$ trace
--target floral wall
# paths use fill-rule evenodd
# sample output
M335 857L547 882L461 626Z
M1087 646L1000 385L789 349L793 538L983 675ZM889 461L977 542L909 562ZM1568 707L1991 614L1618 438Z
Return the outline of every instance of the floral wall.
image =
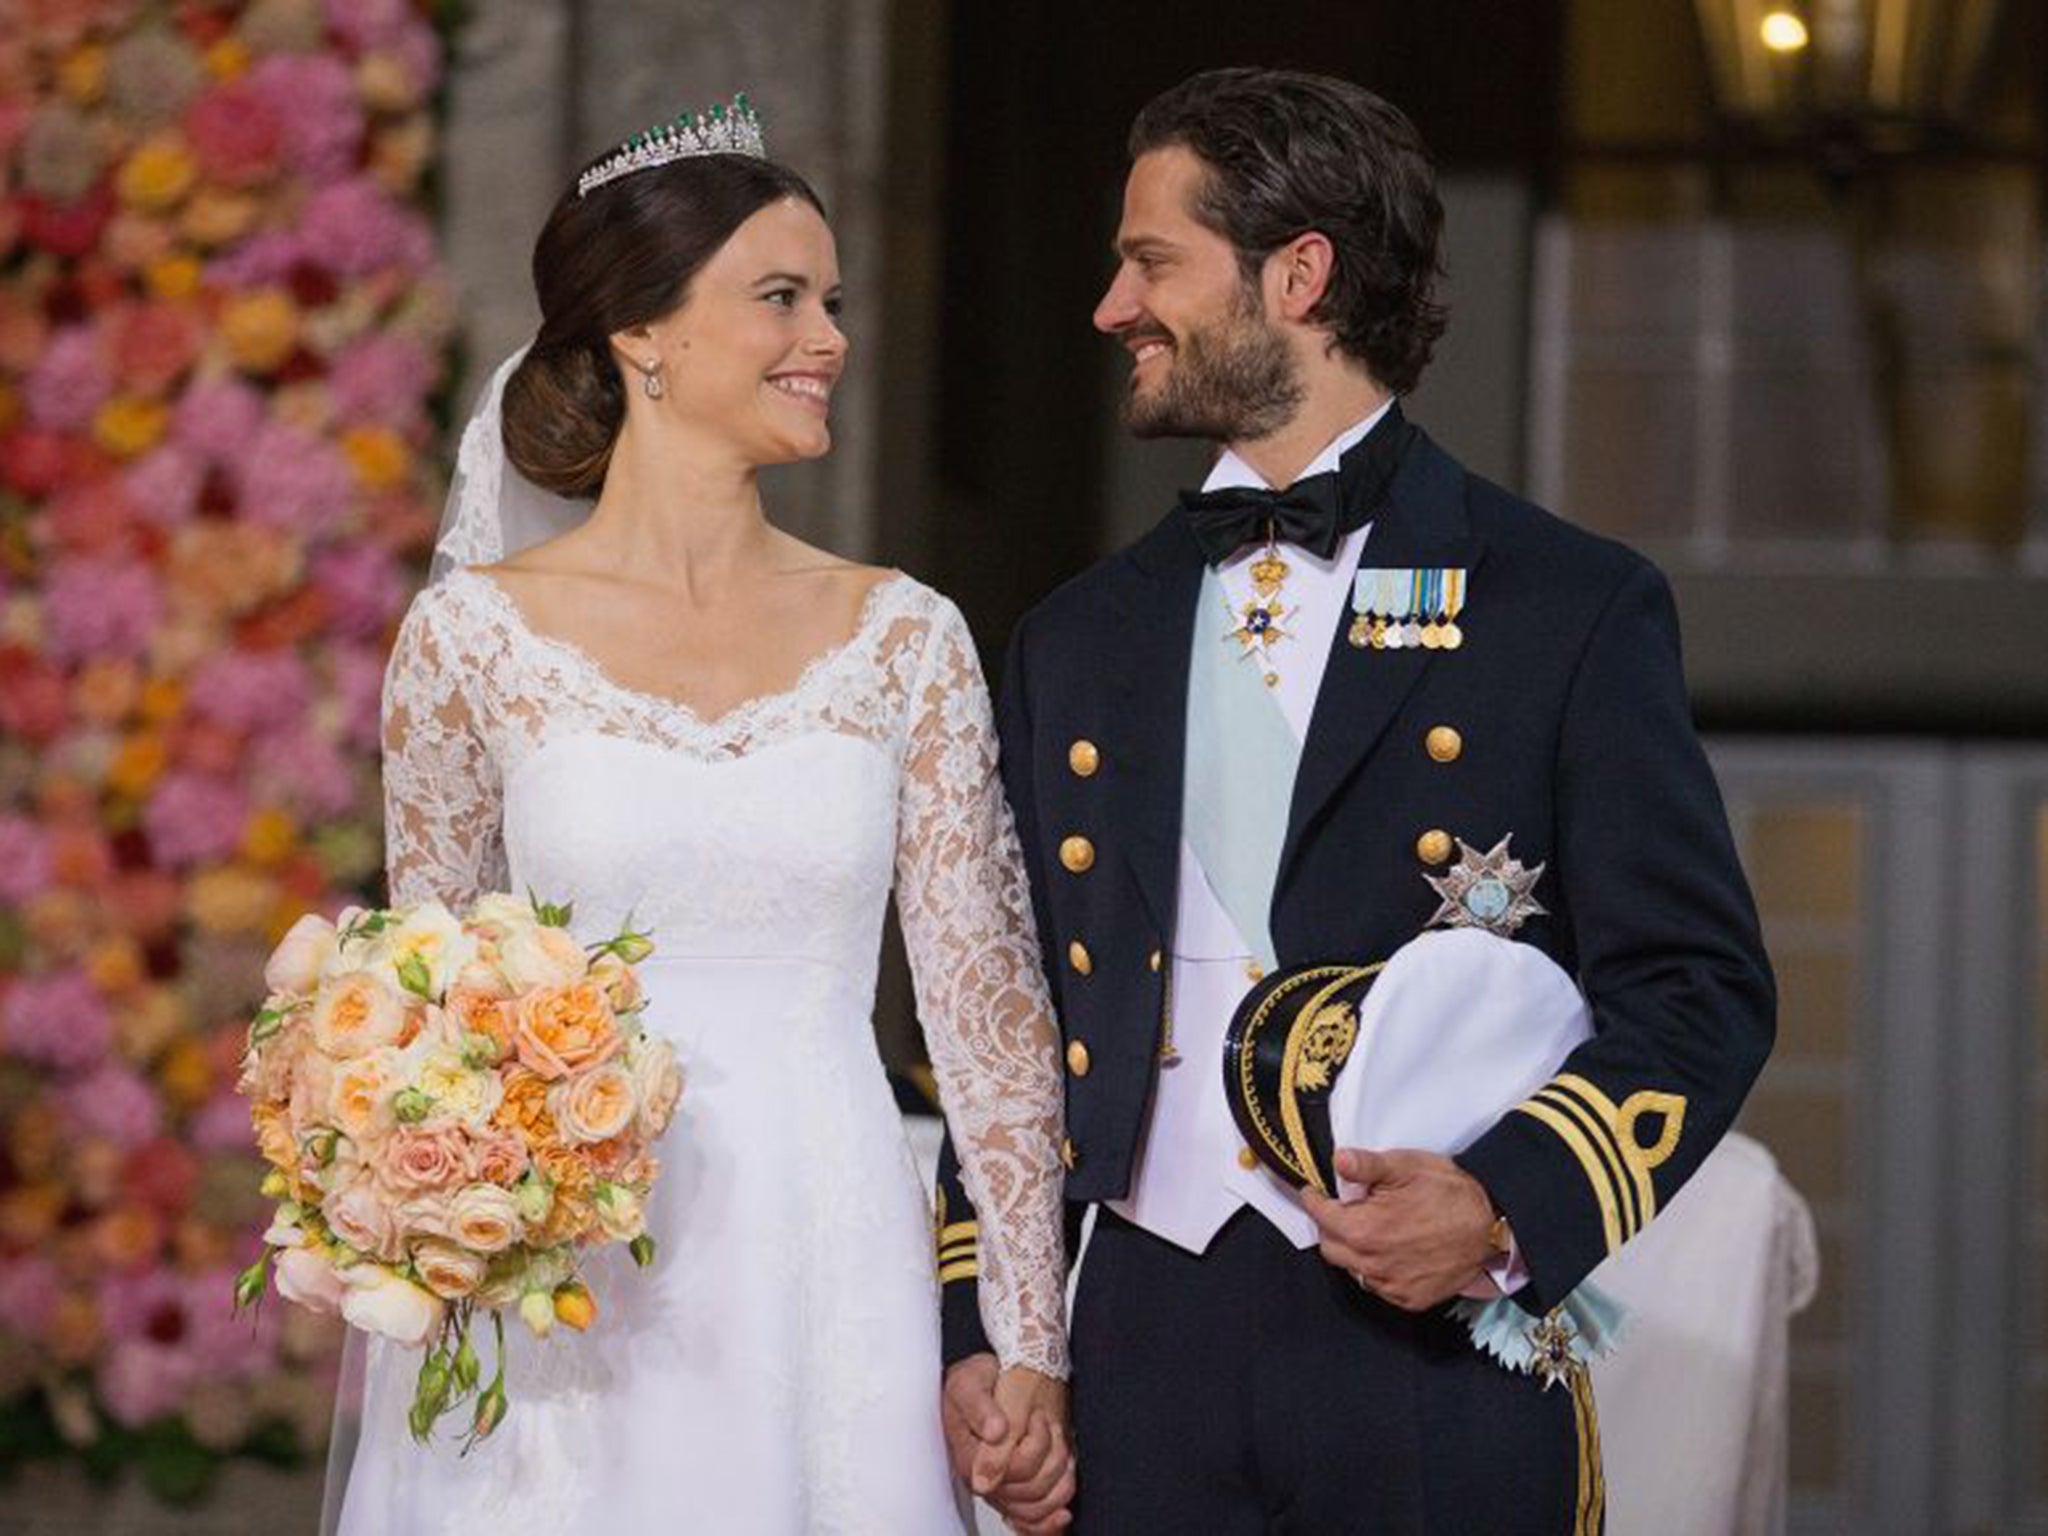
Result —
M135 1462L159 1493L197 1494L223 1454L302 1455L325 1437L336 1338L272 1300L254 1325L229 1315L232 1274L255 1255L264 1214L245 1105L232 1090L267 947L305 909L335 910L375 879L380 857L375 745L382 664L440 499L432 402L442 381L451 312L425 207L442 52L435 15L412 0L9 0L0 41L0 1460L67 1453L108 1474Z

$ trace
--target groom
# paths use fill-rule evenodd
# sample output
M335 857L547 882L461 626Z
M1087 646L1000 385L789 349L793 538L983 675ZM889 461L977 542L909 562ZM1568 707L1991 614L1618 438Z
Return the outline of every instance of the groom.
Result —
M1597 1432L1585 1400L1483 1357L1444 1303L1510 1293L1534 1325L1681 1187L1729 1125L1772 1042L1774 989L1716 788L1689 719L1671 594L1649 563L1470 474L1401 414L1444 323L1432 296L1442 215L1426 150L1398 110L1346 81L1237 68L1197 76L1149 103L1134 124L1115 276L1094 318L1132 357L1127 420L1140 436L1201 436L1224 449L1207 481L1142 539L1047 598L1016 630L1000 712L1004 766L1065 1041L1068 1197L1099 1212L1079 1276L1073 1331L1078 1498L1057 1438L1034 1432L1010 1455L975 1306L976 1229L948 1157L942 1163L947 1423L956 1461L1021 1528L1105 1535L1597 1530L1602 1514ZM1381 960L1458 905L1468 921L1544 951L1579 981L1597 1029L1536 1095L1506 1110L1457 1158L1395 1147L1349 1149L1339 1167L1366 1194L1344 1203L1294 1195L1243 1146L1223 1101L1222 1035L1264 964ZM1234 794L1274 797L1274 858L1249 869L1214 833Z

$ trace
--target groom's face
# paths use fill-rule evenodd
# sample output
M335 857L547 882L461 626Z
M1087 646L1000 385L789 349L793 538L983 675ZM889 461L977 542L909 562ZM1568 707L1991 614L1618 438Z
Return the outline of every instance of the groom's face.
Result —
M1131 356L1132 372L1123 415L1140 437L1184 436L1236 443L1264 437L1289 422L1301 402L1303 386L1287 339L1268 317L1261 285L1246 279L1230 241L1198 220L1194 212L1207 172L1194 152L1175 144L1142 154L1132 165L1115 243L1117 270L1093 317L1097 328L1119 340Z

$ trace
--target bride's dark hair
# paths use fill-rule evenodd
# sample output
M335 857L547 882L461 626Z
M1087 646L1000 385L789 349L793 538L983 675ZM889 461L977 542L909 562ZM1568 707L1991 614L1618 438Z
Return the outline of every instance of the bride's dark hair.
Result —
M572 186L557 203L536 243L532 266L542 323L530 350L506 382L501 409L504 452L521 474L543 489L571 497L593 497L602 485L626 409L625 384L607 339L614 333L658 319L683 303L691 279L749 217L771 203L794 197L825 213L821 199L799 175L778 163L739 154L713 154L634 172L579 196Z

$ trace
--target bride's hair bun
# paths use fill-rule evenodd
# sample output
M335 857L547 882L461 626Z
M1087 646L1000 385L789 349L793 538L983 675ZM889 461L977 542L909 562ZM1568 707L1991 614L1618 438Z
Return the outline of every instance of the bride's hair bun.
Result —
M778 163L738 154L713 154L628 174L578 197L572 181L536 241L532 271L543 322L530 350L506 382L501 409L505 456L526 479L555 494L588 499L600 492L626 411L626 385L608 340L613 334L659 319L683 304L692 278L749 217L771 203L794 197L824 213L822 201L799 175Z

